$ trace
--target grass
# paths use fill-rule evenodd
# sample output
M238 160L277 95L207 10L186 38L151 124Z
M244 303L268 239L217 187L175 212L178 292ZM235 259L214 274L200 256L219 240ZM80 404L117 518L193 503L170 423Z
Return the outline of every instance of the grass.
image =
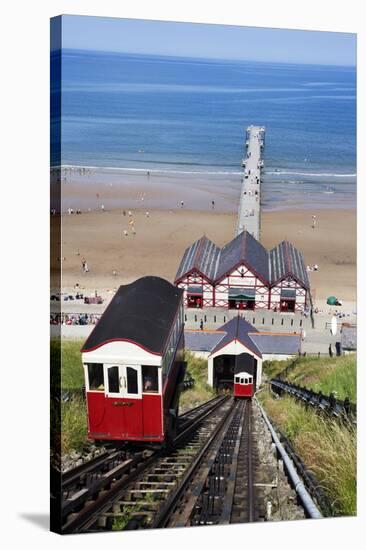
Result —
M124 530L127 525L134 515L144 509L144 504L141 502L148 503L153 503L155 500L155 496L151 493L147 493L135 502L135 506L131 507L132 506L126 506L121 509L121 514L114 518L112 524L112 531L119 531Z
M345 426L338 422L325 419L312 410L306 408L288 396L275 400L269 391L265 390L258 394L258 398L261 402L269 416L273 421L289 438L296 452L300 455L307 467L311 469L322 484L333 504L334 515L356 515L356 430L351 426Z
M86 446L88 442L87 437L87 428L86 405L82 397L74 397L72 400L61 405L61 449L62 455L68 454L73 451L81 452Z
M54 431L51 438L54 442L54 447L60 451L62 456L73 451L81 452L88 443L87 436L87 428L86 405L81 395L77 395L67 402L62 402L60 408L56 407L52 408L51 413L52 427ZM60 342L53 340L51 343L50 355L51 353L51 378L54 387L68 390L81 389L84 383L84 378L80 350L82 342L73 340L61 342L61 349Z
M276 377L287 366L293 364L285 377L287 381L303 386L318 392L320 391L328 395L333 391L337 398L343 400L347 397L354 403L357 399L356 376L357 378L356 355L351 354L338 357L320 357L322 358L313 357L299 358L296 362L290 361L283 362L279 361L271 361L265 362L263 366L264 372L268 378Z
M181 394L180 401L180 409L188 409L212 398L215 394L212 388L207 383L207 360L195 357L191 352L185 350L185 359L187 363L187 373L195 379L195 384L192 388L185 391Z

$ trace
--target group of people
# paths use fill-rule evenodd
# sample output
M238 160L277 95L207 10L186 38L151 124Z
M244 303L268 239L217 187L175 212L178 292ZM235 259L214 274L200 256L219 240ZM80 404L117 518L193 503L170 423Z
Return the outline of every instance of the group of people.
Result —
M101 315L97 314L89 314L85 313L79 314L69 314L59 313L57 314L51 314L50 319L50 324L53 325L96 325L99 320Z
M69 215L73 215L75 213L78 215L82 213L81 209L79 208L75 210L77 211L74 211L74 209L70 207L69 206L68 211L67 209Z

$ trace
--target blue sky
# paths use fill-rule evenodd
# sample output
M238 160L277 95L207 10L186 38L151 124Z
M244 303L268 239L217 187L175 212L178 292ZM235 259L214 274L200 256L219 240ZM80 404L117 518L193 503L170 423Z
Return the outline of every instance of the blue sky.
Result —
M86 49L133 53L224 59L295 63L305 63L343 65L356 65L356 34L346 33L324 32L258 28L154 21L65 15L62 22L62 39L64 48Z

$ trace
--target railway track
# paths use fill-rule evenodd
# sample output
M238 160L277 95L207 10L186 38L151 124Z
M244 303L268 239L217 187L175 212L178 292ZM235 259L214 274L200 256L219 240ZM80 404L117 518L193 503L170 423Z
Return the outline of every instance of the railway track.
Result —
M195 419L181 431L175 440L173 451L166 455L159 454L146 462L145 467L134 476L129 476L123 489L109 497L108 502L95 514L91 514L87 521L83 521L78 530L82 532L181 526L186 525L203 525L258 521L260 517L256 503L255 474L255 448L252 435L252 405L250 401L239 401L235 402L231 399L223 398L214 400L209 411L207 407L200 407L200 419Z
M162 458L162 451L152 450L139 450L131 452L125 448L118 449L112 448L98 457L62 475L62 532L67 533L79 532L85 524L89 524L91 519L97 516L104 508L112 500L143 472ZM188 411L179 417L178 434L174 441L174 447L181 445L193 432L219 408L227 402L227 398L219 396L195 408Z
M62 533L103 532L107 531L254 522L266 520L266 498L265 491L273 486L273 480L267 478L260 465L256 437L256 427L251 400L236 400L221 395L179 416L178 434L169 450L144 450L112 449L83 465L63 475Z
M194 525L206 525L250 522L259 520L258 509L256 505L255 484L254 449L252 433L252 406L250 401L238 401L232 405L205 446L197 456L181 483L165 504L159 511L151 527L178 527Z

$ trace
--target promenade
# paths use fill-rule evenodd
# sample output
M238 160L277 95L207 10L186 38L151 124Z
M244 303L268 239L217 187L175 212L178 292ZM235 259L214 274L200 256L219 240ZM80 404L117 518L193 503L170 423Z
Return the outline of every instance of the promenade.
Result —
M246 157L242 160L242 165L244 169L236 229L235 235L240 234L244 229L250 233L258 240L260 240L261 216L261 170L263 165L263 161L261 157L261 151L264 146L265 128L260 126L252 126L247 127L246 134Z

